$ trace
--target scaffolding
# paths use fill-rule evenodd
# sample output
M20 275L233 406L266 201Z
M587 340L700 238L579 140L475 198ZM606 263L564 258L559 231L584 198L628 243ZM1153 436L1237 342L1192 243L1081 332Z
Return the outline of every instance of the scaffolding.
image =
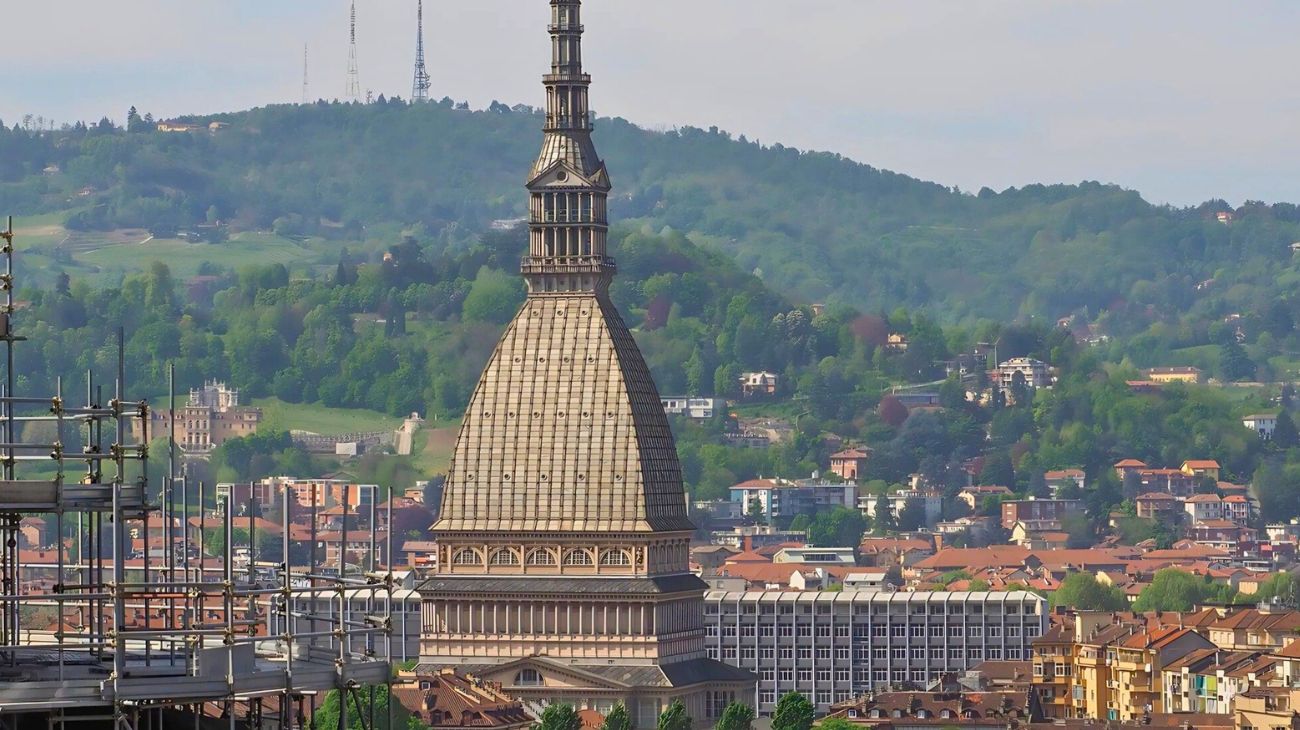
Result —
M281 490L282 551L278 562L235 566L233 506L228 498L210 515L206 506L217 497L202 481L192 486L178 469L174 417L166 440L168 473L156 494L148 486L150 404L128 398L122 329L117 331L117 362L106 401L103 382L88 371L81 401L65 396L61 379L50 397L35 397L16 392L15 347L26 339L15 332L14 222L9 218L2 240L0 339L4 343L5 369L0 398L0 728L110 727L140 730L167 727L304 728L308 709L328 690L339 690L341 707L353 702L365 727L376 727L374 688L392 683L394 576L392 569L391 498L387 505L390 528L383 545L377 539L376 499L372 499L368 550L355 561L348 550L346 502L342 541L333 566L319 560L316 542L317 500L310 507L312 545L304 565L291 565L290 519L298 506L288 489ZM24 517L53 516L53 544L25 557L22 547ZM209 535L219 535L223 547L215 560L204 555ZM370 689L369 713L361 713L361 692ZM154 551L151 537L161 527L163 549ZM177 413L173 367L169 408ZM144 539L142 551L131 550L135 535ZM63 447L77 440L84 444L78 452ZM37 624L42 614L55 616L51 623Z

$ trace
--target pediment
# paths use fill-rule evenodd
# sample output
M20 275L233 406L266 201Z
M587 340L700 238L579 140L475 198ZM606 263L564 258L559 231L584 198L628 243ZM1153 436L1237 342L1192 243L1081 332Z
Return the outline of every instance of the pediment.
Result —
M610 185L607 170L603 163L592 175L588 176L564 160L556 160L527 183L528 189L549 188L585 188L608 189Z
M521 671L531 669L537 671L543 679L542 687L560 689L589 689L626 690L630 686L583 670L574 666L560 663L542 656L532 656L523 658L487 669L480 669L475 675L480 679L497 683L507 689L517 686L516 679Z

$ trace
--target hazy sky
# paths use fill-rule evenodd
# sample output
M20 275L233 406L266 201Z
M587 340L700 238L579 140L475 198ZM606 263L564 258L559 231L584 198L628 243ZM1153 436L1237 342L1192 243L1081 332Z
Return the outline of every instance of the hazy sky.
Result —
M1300 2L1179 0L587 0L587 66L594 77L593 106L601 115L620 115L644 126L712 125L767 142L835 151L869 164L968 189L1096 179L1132 187L1157 202L1192 203L1213 197L1300 201ZM158 116L231 110L301 98L303 43L309 45L311 97L341 97L345 85L348 0L8 0L0 24L0 118L10 125L27 113L63 121L109 116L120 121L131 104ZM426 0L426 45L434 93L483 106L492 100L540 105L540 79L548 60L546 0ZM363 88L408 97L413 59L415 0L358 0L360 69Z

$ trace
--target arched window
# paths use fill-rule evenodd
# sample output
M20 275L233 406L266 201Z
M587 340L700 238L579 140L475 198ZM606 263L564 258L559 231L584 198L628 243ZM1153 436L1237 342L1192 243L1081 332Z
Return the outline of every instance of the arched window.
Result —
M589 566L593 564L592 558L589 552L583 549L571 549L564 555L563 564L571 566Z
M537 670L529 668L530 669L524 669L517 673L515 680L516 686L541 686L543 683L541 675Z
M557 564L555 558L551 551L543 548L535 548L529 552L526 558L526 563L529 565L548 566Z
M453 565L474 565L482 563L482 556L479 550L474 548L462 548L454 554L452 561Z
M489 565L519 565L519 560L518 556L514 550L510 548L499 548L491 554Z
M619 549L607 549L601 552L600 561L600 565L605 566L629 566L633 563L627 551Z

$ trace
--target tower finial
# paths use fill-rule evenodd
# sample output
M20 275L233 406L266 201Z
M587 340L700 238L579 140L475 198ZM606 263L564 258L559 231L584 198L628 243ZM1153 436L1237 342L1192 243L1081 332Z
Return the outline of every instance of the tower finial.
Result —
M309 87L308 64L308 45L304 43L304 52L303 56L304 60L303 69L302 94L302 104L309 104Z
M418 0L417 9L417 40L415 68L412 94L411 98L412 102L428 102L431 85L430 76L426 68L424 52L422 0Z
M552 42L551 71L543 77L547 97L543 146L530 175L530 250L522 269L532 294L606 291L615 269L613 260L606 255L608 174L592 143L588 101L590 78L583 70L581 48L581 0L551 0L551 21L548 27Z
M350 24L350 43L345 98L351 101L359 101L361 97L361 89L359 81L359 74L356 43L356 4L355 0L351 3Z

